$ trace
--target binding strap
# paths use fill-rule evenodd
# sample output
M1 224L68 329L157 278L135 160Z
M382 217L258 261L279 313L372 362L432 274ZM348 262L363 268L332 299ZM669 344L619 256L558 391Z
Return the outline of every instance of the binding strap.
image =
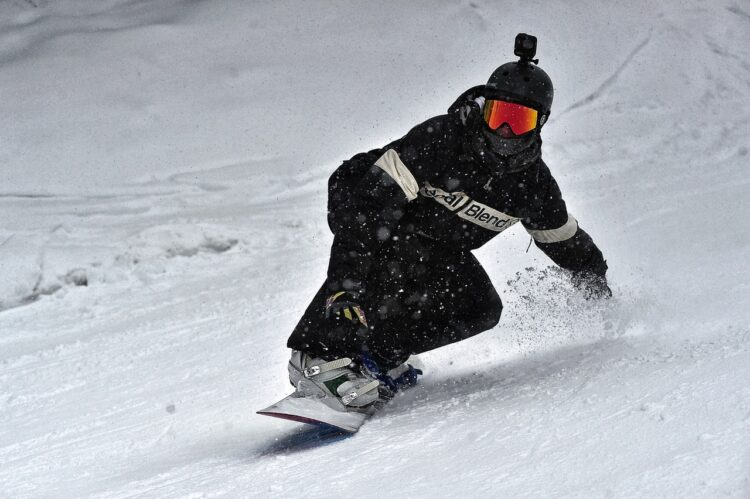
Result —
M352 363L352 359L346 357L314 366L309 367L304 369L303 373L306 378L310 378L332 370L339 369L347 366Z
M341 400L344 405L348 405L352 403L355 399L379 387L380 383L378 380L373 380L366 384L353 391L349 392L348 394L341 396Z

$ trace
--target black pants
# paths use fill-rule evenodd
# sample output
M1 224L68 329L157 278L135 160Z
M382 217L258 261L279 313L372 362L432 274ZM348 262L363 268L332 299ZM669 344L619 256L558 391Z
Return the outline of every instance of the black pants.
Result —
M409 356L462 340L493 327L498 323L502 309L502 302L483 268L470 252L452 251L420 237L412 237L406 241L389 243L379 251L365 283L366 291L361 304L369 327L358 326L343 318L325 318L325 299L332 292L326 283L321 287L288 340L288 347L320 357L331 359L344 356L355 357L364 350L385 367L393 367L405 361Z

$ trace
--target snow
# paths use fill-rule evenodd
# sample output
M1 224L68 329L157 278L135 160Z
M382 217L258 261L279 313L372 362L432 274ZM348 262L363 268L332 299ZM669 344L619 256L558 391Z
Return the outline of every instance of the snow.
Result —
M605 4L598 2L318 2L9 0L0 4L0 422L0 497L150 497L427 496L450 497L747 497L750 493L750 248L748 158L750 130L750 7L732 1ZM324 277L331 238L325 222L325 179L341 160L402 135L410 126L444 110L465 88L483 82L497 65L512 58L512 39L519 30L538 35L540 64L557 84L553 113L544 133L544 154L577 220L591 233L609 260L613 301L586 303L536 248L526 252L528 237L516 226L478 252L506 304L499 326L469 340L419 356L426 372L421 386L402 395L351 438L311 441L310 432L293 423L257 416L255 411L288 394L286 338Z

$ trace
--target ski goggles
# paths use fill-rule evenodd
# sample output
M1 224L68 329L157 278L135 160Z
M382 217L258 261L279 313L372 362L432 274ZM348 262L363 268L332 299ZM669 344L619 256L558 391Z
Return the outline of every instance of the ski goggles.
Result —
M532 108L525 106L500 100L487 99L484 105L484 120L491 130L497 130L503 123L507 123L515 135L520 135L528 132L536 128L538 119L538 111Z

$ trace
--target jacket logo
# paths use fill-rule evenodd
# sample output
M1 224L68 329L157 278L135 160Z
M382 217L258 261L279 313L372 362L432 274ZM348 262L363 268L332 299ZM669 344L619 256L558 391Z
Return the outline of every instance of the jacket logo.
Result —
M489 230L500 233L520 220L488 206L471 199L463 192L449 193L438 188L434 188L428 183L418 191L424 196L432 198L450 210L456 212L459 217Z
M455 211L463 206L470 199L462 192L450 193L446 192L439 188L433 188L428 182L426 185L420 189L419 193L426 197L434 198L438 202L452 211Z

